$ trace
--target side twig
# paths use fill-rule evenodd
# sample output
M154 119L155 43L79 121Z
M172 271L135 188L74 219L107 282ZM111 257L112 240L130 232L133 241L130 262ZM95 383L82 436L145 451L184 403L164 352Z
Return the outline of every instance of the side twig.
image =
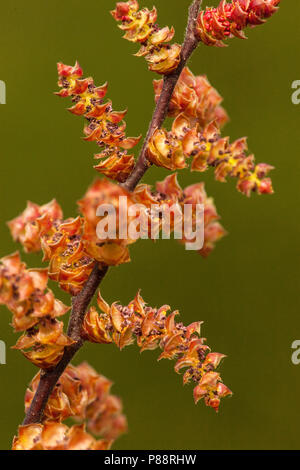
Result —
M77 296L72 298L72 309L68 329L68 335L76 342L66 349L62 358L55 368L49 371L42 372L38 388L22 425L41 422L43 418L43 413L49 397L61 375L74 356L82 346L84 341L81 337L81 330L84 317L87 308L102 280L108 271L108 267L97 263L82 291ZM147 149L148 143L155 129L161 126L167 115L169 104L175 87L181 73L191 55L199 42L194 33L197 16L203 0L194 0L189 9L188 22L184 42L182 46L181 60L176 70L171 74L164 78L164 83L162 92L158 101L141 151L135 167L122 187L132 192L150 166L147 157Z

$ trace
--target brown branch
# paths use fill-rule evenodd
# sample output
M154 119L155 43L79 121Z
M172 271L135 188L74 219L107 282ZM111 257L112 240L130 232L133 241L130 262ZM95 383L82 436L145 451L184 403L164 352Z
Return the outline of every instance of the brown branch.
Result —
M147 158L147 149L149 141L155 129L160 127L166 118L170 101L175 87L180 75L188 60L197 46L199 41L194 32L196 26L196 22L199 10L203 0L194 0L189 9L188 22L184 42L182 46L181 56L181 60L176 70L170 74L164 77L163 89L158 101L140 154L134 169L125 182L121 186L129 191L133 191L147 170L151 165Z
M43 413L49 397L55 385L69 363L77 352L83 345L84 341L81 337L81 329L86 310L98 287L108 270L108 267L97 263L86 284L83 289L77 296L72 298L72 309L68 329L68 335L76 342L69 347L65 348L64 354L61 360L53 370L42 372L38 388L23 423L24 425L43 421ZM164 78L164 83L162 92L158 101L150 124L149 129L136 165L132 172L126 181L122 186L132 192L150 165L147 159L146 153L149 140L155 129L161 126L167 115L169 104L175 87L182 70L199 42L194 33L197 16L203 0L194 0L189 9L188 23L184 42L182 46L181 56L181 60L177 69L171 74Z
M99 285L108 270L107 266L97 263L82 291L76 296L72 298L72 309L68 329L68 335L76 342L65 349L63 357L53 370L42 372L38 388L23 423L24 425L32 423L41 422L43 417L43 413L49 397L55 385L69 363L77 352L82 346L84 342L81 337L80 332L85 312Z

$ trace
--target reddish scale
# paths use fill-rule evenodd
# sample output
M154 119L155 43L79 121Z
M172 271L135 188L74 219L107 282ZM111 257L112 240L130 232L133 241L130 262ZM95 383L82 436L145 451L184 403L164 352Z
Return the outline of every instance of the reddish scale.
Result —
M218 18L218 23L221 23L223 28L225 28L224 32L222 33L226 36L230 36L231 32L230 31L230 23L226 18L222 17L218 17L219 15L218 11L215 7L215 9L209 10L205 12L204 16L205 26L207 30L208 31L214 33L213 19L213 15L216 15ZM229 18L231 17L233 6L228 4L227 6L226 4L226 17ZM237 26L236 25L237 29L242 29Z

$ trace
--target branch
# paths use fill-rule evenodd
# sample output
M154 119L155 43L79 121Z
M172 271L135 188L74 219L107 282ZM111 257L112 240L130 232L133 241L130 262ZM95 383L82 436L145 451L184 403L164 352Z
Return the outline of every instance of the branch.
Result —
M68 329L68 334L76 343L66 348L63 357L53 370L42 372L38 388L22 425L41 422L43 418L43 413L49 397L60 377L69 363L77 352L83 345L84 341L81 337L81 329L86 310L102 280L108 271L108 267L97 263L83 289L77 296L72 298L72 309ZM146 153L149 140L156 128L161 126L167 115L169 104L175 87L182 71L188 60L199 42L194 33L197 16L203 0L194 0L189 9L188 23L184 42L182 46L181 56L181 60L176 70L172 73L164 78L164 83L162 92L158 101L140 154L135 167L124 184L120 186L132 192L150 166Z
M67 334L76 342L70 346L65 348L64 354L61 360L53 370L42 372L40 381L37 390L30 407L26 415L23 425L32 423L41 422L43 417L43 413L49 397L55 385L69 363L77 352L82 346L84 342L81 337L80 333L82 324L86 310L104 276L108 270L107 266L97 263L82 291L76 296L72 298L72 309Z
M170 74L164 77L163 89L156 106L142 149L134 169L125 182L120 186L129 191L133 191L147 170L151 165L147 158L147 149L149 141L155 129L161 127L162 124L167 116L169 104L174 90L181 73L191 55L199 43L199 40L194 33L197 19L202 0L194 0L189 9L188 22L184 42L182 46L181 56L181 60L176 70Z

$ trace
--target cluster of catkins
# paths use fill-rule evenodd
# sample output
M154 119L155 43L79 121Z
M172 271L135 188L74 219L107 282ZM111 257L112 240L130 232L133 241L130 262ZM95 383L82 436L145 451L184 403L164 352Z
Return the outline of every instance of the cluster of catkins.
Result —
M183 378L184 385L192 381L197 384L194 389L194 399L196 404L202 397L207 405L218 411L221 398L231 395L231 391L222 381L219 374L215 371L224 355L216 352L210 352L210 348L205 343L205 339L200 337L201 322L195 322L186 327L181 323L175 321L178 311L168 314L170 307L165 305L158 309L147 306L139 293L127 306L122 306L115 302L110 307L99 294L97 303L102 313L98 314L95 307L91 307L85 317L83 328L83 336L91 342L100 343L109 343L114 342L120 350L136 341L140 351L153 350L159 347L162 351L158 359L176 359L175 370L178 374L181 369L186 369Z
M156 130L150 140L148 148L148 158L154 164L171 170L184 169L190 164L192 171L204 172L210 167L215 168L215 177L218 181L225 182L228 176L237 178L237 189L249 197L253 191L259 194L271 194L273 191L271 179L265 176L273 167L264 163L255 165L254 156L247 154L247 147L246 138L242 138L230 144L228 137L222 138L220 129L228 120L226 112L220 105L222 99L215 89L211 86L204 75L195 77L189 69L185 68L180 77L173 94L169 109L169 116L175 117L171 131L161 128ZM154 89L157 101L162 90L163 81L154 81Z
M155 206L158 212L163 209L165 213L171 212L174 204L183 207L187 202L193 206L193 216L196 216L196 204L204 204L204 244L200 252L204 256L210 252L215 242L225 234L224 229L216 222L219 217L212 199L207 197L203 183L190 186L182 190L178 184L175 173L166 177L164 181L157 183L156 191L152 191L150 186L143 184L138 185L132 193L128 193L125 189L105 179L98 179L89 187L85 195L78 203L82 217L71 218L63 220L62 210L55 200L42 206L29 202L25 210L17 217L8 223L10 230L15 241L19 241L27 252L34 252L42 249L44 254L44 261L49 261L48 275L51 280L57 281L62 289L74 295L79 293L97 261L107 265L117 265L130 261L128 246L144 236L142 226L135 239L121 237L122 227L118 225L115 239L99 239L97 232L97 224L108 216L97 216L97 209L109 204L114 207L117 221L123 220L124 225L128 226L132 220L144 220L149 238L153 238L157 235L150 230L154 223L149 208ZM122 197L126 199L127 211L124 218L120 217L120 202ZM134 205L138 205L139 210L130 215L130 208ZM158 232L162 227L162 219L157 219L157 226Z
M122 413L122 402L117 396L110 394L112 382L102 375L98 375L94 369L85 362L76 367L69 365L61 377L49 398L46 406L42 423L37 423L20 426L18 436L13 439L13 450L106 450L110 448L115 439L127 430L127 419ZM36 392L40 377L39 372L32 381L25 395L25 410L27 411ZM70 427L62 422L71 417L78 423ZM95 435L102 439L96 440L86 429Z
M41 374L53 369L74 341L63 332L63 322L57 319L69 310L47 287L48 279L58 282L60 288L75 297L81 292L96 264L108 266L117 265L130 261L129 246L140 238L156 239L159 232L164 230L162 211L169 216L170 232L182 229L183 220L174 216L174 209L182 212L187 204L192 208L189 221L194 230L198 204L204 207L204 243L199 253L206 257L225 233L212 198L207 197L203 182L182 189L178 183L176 173L170 174L153 188L146 184L140 184L130 193L117 183L124 183L135 167L135 157L127 152L139 143L141 137L126 137L125 111L114 112L111 101L104 102L108 84L97 87L91 77L83 79L83 72L77 61L74 67L58 63L59 96L71 98L72 106L68 111L85 118L85 140L96 142L100 151L94 156L98 161L94 168L107 178L95 180L78 204L80 216L65 219L61 208L55 200L41 206L29 201L23 213L8 223L13 239L20 242L26 252L43 251L47 269L28 269L17 252L0 260L0 300L13 314L12 327L22 334L15 346L34 364L42 370L33 379L26 393L24 408L28 411L38 387ZM272 193L272 182L266 175L272 167L266 164L255 164L253 155L247 155L246 138L231 143L221 136L221 129L229 118L221 104L222 98L204 76L195 76L186 66L182 71L169 104L168 115L174 119L171 130L156 128L146 147L147 162L174 171L190 166L192 171L202 172L213 166L217 180L225 181L228 176L237 178L237 189L248 196L252 193ZM135 341L141 351L161 348L160 358L176 359L175 372L185 369L183 383L194 382L194 399L196 403L203 398L207 405L218 411L221 398L231 394L216 370L224 355L211 351L200 336L200 322L195 322L187 327L176 321L177 311L170 313L167 305L158 309L147 306L139 294L126 307L114 302L110 307L98 293L99 312L92 306L85 315L81 333L82 339L97 343L114 343L121 349ZM93 450L108 449L114 440L128 428L121 401L110 393L111 382L84 363L76 367L69 365L54 388L45 408L42 422L21 426L13 444L15 450ZM151 71L164 75L172 74L181 62L181 45L168 43L174 38L174 28L157 26L157 10L140 9L137 0L117 3L112 15L125 33L125 39L141 44L137 56L144 56ZM280 0L222 0L219 6L200 11L193 36L207 45L222 46L225 39L235 36L244 38L243 28L261 24L276 11ZM96 227L108 217L97 210L108 205L114 208L116 232L102 239ZM163 80L154 80L155 99L157 103L163 89ZM136 237L124 231L132 221L136 225ZM78 423L70 427L62 422L72 417ZM191 242L184 232L180 242ZM121 203L126 200L126 213ZM99 437L98 441L88 431Z
M204 172L210 167L215 168L215 176L218 181L225 182L228 176L237 178L237 189L249 197L253 191L259 194L271 194L273 191L271 179L266 175L274 168L266 163L255 164L254 155L247 154L247 142L245 137L230 143L228 137L221 137L221 129L228 120L228 115L221 105L222 99L218 92L212 87L205 76L196 76L185 66L180 76L171 99L168 115L174 119L171 131L161 128L156 129L148 143L147 154L149 162L172 171L186 168L189 164L192 171ZM102 161L93 167L108 178L121 182L125 181L135 165L134 155L128 155L126 149L131 148L137 144L140 138L125 138L125 123L121 121L126 112L114 112L110 102L103 104L101 99L95 95L104 96L105 85L96 89L91 78L79 80L82 70L77 62L74 67L59 63L58 67L59 75L59 84L63 89L57 94L63 97L69 96L76 104L68 110L75 114L84 115L89 124L84 128L85 140L95 141L103 150L94 157ZM163 87L163 80L154 80L155 101L158 101Z
M42 206L29 202L24 212L8 223L14 239L22 244L26 252L35 252L43 249L44 260L49 262L48 269L27 270L18 253L2 258L0 266L0 302L5 304L13 313L13 325L16 331L25 331L16 345L32 363L43 369L53 368L61 358L65 347L72 345L72 340L63 333L63 324L55 318L65 313L70 309L54 298L53 293L47 289L48 278L58 282L60 287L72 295L77 295L81 290L97 261L107 265L121 264L130 260L129 245L145 235L155 239L158 232L163 228L164 219L160 217L160 210L169 215L170 231L179 229L178 224L183 224L183 218L177 219L174 214L174 208L182 212L185 205L189 204L191 208L191 228L195 227L196 209L198 204L203 204L204 243L199 253L206 257L226 232L218 221L219 217L212 198L207 197L203 183L188 186L184 190L178 185L176 174L172 174L156 184L156 190L145 184L138 185L133 193L128 193L121 187L104 179L95 181L78 204L82 216L63 220L62 210L55 200ZM100 240L97 234L97 226L101 217L97 217L97 208L110 204L115 208L118 221L116 239ZM133 220L144 221L137 238L120 238L124 223L127 227ZM120 217L120 197L125 197L128 209L124 218ZM130 208L135 204L142 213L130 215ZM180 243L193 242L190 238L186 239L186 234L183 229ZM149 210L154 207L159 209L156 216Z

